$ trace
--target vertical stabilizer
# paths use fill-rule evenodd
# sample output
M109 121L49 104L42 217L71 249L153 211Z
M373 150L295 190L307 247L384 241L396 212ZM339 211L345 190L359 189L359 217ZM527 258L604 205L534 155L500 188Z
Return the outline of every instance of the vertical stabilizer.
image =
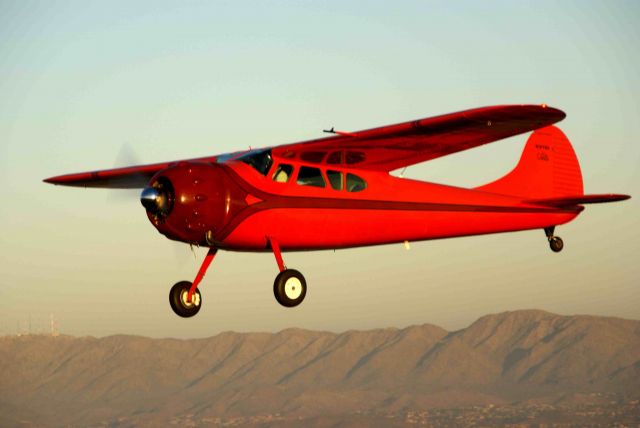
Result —
M512 171L503 177L491 183L477 188L479 190L487 192L519 196L525 199L538 199L567 196L574 196L583 195L583 187L581 171L576 155L568 139L560 129L554 126L549 126L535 131L528 139L518 164Z

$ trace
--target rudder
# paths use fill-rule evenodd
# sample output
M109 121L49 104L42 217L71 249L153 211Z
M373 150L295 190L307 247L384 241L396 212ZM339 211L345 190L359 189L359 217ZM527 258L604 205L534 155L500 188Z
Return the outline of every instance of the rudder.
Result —
M517 166L509 173L497 180L476 189L487 192L519 196L525 199L531 199L583 195L583 185L580 167L574 151L568 139L560 129L554 126L549 126L535 131L528 139Z

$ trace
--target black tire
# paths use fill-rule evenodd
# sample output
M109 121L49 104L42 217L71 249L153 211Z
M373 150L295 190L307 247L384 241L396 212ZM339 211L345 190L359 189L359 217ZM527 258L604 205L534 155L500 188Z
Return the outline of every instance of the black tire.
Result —
M181 317L186 318L192 317L198 313L201 307L202 298L198 289L196 289L192 297L192 303L187 302L187 298L189 290L191 287L192 283L188 281L180 281L171 288L169 296L169 300L171 307L176 314Z
M560 237L555 236L551 238L550 237L549 244L552 251L557 253L561 251L562 251L563 247L564 246L563 241Z
M304 299L306 295L307 289L306 281L303 275L299 271L292 269L286 269L277 275L274 282L274 295L279 304L285 307L294 307L299 305Z

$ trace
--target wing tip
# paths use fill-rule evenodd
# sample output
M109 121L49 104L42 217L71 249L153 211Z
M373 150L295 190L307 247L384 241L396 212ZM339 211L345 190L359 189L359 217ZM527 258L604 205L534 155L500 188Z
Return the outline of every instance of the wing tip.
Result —
M538 127L542 127L551 125L561 121L566 118L567 114L561 109L544 104L508 104L483 107L469 110L465 112L474 114L478 113L487 120L492 120L491 115L495 112L500 112L505 115L510 119L517 119L535 122Z
M72 176L74 175L58 175L60 176L55 176L43 179L42 181L45 183L49 184L58 185L63 185L67 184L67 185L73 182L75 177Z
M545 104L540 105L542 108L551 112L551 115L555 121L554 123L558 122L566 118L567 114L562 110L554 107L549 107Z
M558 108L550 106L545 103L535 105L527 105L523 106L533 110L537 113L543 114L545 119L548 119L552 123L556 123L561 121L566 118L567 114L562 110Z
M58 176L54 177L51 177L43 179L42 182L49 184L57 185L61 183Z

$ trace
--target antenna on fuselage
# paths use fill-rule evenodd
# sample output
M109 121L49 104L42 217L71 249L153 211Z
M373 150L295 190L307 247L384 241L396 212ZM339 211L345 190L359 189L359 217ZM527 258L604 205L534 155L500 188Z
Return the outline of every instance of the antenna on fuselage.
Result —
M332 129L323 129L324 134L325 133L329 133L344 136L354 137L357 135L356 134L344 131L338 131L334 129L334 127L330 128Z

